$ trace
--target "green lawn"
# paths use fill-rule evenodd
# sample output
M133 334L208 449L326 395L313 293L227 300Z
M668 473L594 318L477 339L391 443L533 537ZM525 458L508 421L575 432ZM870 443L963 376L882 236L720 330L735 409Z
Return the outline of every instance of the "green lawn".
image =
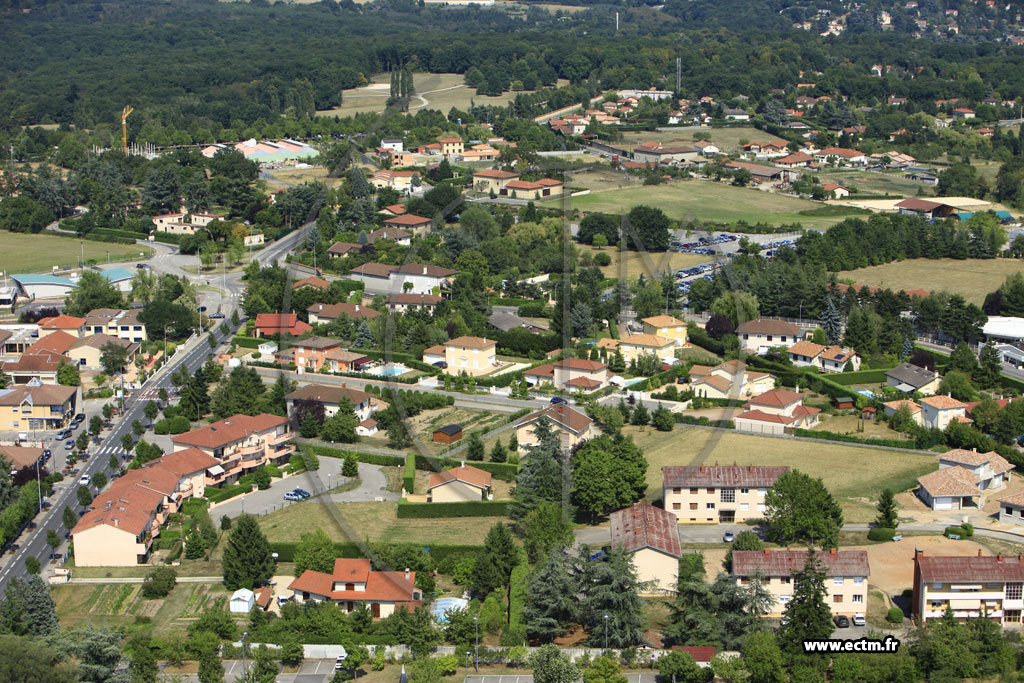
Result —
M982 304L986 295L999 288L1009 274L1022 272L1022 262L1012 259L963 260L947 259L911 259L849 271L840 272L838 276L843 279L851 279L857 283L887 288L894 290L920 288L933 292L945 290L961 294L969 303Z
M935 456L867 448L756 436L715 430L699 429L677 425L673 433L658 432L651 428L626 427L623 432L633 437L648 461L647 481L648 485L647 498L653 500L661 497L662 467L667 465L714 464L730 464L772 466L786 465L821 479L843 507L846 521L854 523L868 522L875 517L874 505L881 490L886 487L904 491L914 485L916 478L938 468Z
M82 254L83 244L86 261L93 260L97 263L106 263L108 254L111 262L118 260L137 259L142 252L147 258L151 252L151 248L138 245L127 245L80 240L43 234L29 234L4 232L0 252L0 271L10 274L17 273L50 272L53 266L63 269L78 266Z
M628 146L632 146L644 142L658 142L665 145L691 145L696 141L693 136L698 133L710 136L710 140L725 153L739 150L741 146L740 141L743 140L765 144L783 139L752 127L731 127L729 128L702 128L698 130L693 128L659 131L632 131L624 133L622 143Z
M842 171L827 171L820 174L822 184L837 182L847 187L855 188L859 194L882 195L887 194L905 196L917 196L918 190L923 188L929 194L933 194L934 188L921 182L911 180L900 173L884 173L850 170Z
M645 186L624 180L621 175L608 172L609 177L602 181L594 177L573 176L572 186L590 188L592 194L570 198L571 207L586 212L626 213L635 205L648 205L662 209L672 220L686 222L693 220L730 223L742 220L751 223L764 222L775 225L800 223L804 228L825 228L843 219L843 215L827 216L799 215L801 211L821 209L822 203L749 188L735 187L727 184L693 179L668 182L657 186ZM557 198L543 203L560 208L563 199Z

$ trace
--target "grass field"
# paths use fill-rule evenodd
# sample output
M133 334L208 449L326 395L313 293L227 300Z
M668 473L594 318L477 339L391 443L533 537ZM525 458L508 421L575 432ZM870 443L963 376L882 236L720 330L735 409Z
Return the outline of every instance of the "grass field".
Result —
M847 187L854 187L861 194L870 194L874 195L885 194L905 196L917 196L918 189L924 188L931 195L935 189L920 182L911 180L898 174L848 170L835 172L824 172L820 174L822 183L837 182Z
M655 274L663 272L667 269L675 270L706 262L711 258L702 255L674 252L649 253L629 250L624 253L615 247L606 247L602 249L598 249L585 245L577 245L580 252L598 253L603 252L608 254L611 258L611 264L600 268L605 277L620 278L624 276L634 280L638 275L643 274L645 278L661 277Z
M845 520L851 523L867 523L875 517L874 505L881 490L887 486L899 490L912 487L917 477L935 470L938 464L934 456L795 440L789 440L678 426L673 432L659 432L649 428L626 427L623 432L633 438L644 454L649 464L647 472L648 500L661 498L662 466L704 463L774 466L786 465L822 480L843 508Z
M849 278L860 284L889 288L894 290L920 288L933 292L943 290L959 293L970 303L982 304L987 293L997 290L1009 274L1022 272L1024 268L1019 260L1007 259L976 260L932 259L913 259L838 273L839 278Z
M623 142L630 146L645 142L657 142L667 145L675 144L688 145L695 143L694 134L699 133L710 135L710 141L720 148L723 153L738 150L741 145L740 140L755 141L764 144L783 139L752 127L718 128L707 128L687 127L675 130L661 131L631 131L624 133Z
M20 273L49 272L53 266L63 269L78 266L82 253L83 241L74 239L43 234L29 234L4 232L1 240L3 247L0 251L0 271L7 273ZM133 258L138 259L141 252L147 257L151 254L151 249L143 246L84 241L85 260L106 264L108 254L111 261Z
M346 525L339 525L326 504L293 505L259 518L260 525L270 541L295 541L304 533L320 527L334 540L406 542L421 544L480 544L493 524L501 519L497 517L420 519L397 519L395 502L367 502L335 504Z
M662 209L673 220L687 222L693 220L730 223L742 220L749 223L790 224L799 223L806 228L825 228L841 220L843 216L814 216L800 215L800 211L822 208L821 203L748 188L735 187L727 184L693 179L669 182L656 186L642 186L610 171L606 173L593 172L573 176L572 186L590 189L591 194L570 199L571 206L585 212L625 213L637 205L648 205ZM550 206L561 206L563 199L554 199L545 203Z
M410 112L425 107L447 113L453 107L466 111L470 107L471 99L475 104L504 106L516 96L517 92L506 92L496 97L477 95L475 89L465 86L463 74L435 74L423 72L413 73L413 81L417 95L410 101ZM383 111L390 93L388 73L375 75L369 85L344 91L341 105L327 110L318 111L317 116L351 116L359 113ZM563 79L558 82L559 88L569 82Z

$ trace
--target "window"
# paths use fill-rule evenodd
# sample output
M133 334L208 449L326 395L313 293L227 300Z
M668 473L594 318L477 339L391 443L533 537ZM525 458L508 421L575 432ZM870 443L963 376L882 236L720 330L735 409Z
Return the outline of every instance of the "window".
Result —
M852 601L855 603L862 603L864 602L864 598L863 594L856 594L852 596Z
M1004 610L1004 621L1008 623L1021 623L1021 610Z
M745 487L743 487L740 489L740 493L743 494L748 494L749 492L749 488Z
M741 578L740 582L742 586L743 585L749 585L750 583L750 579L748 578Z
M933 583L932 585L932 589L935 590L941 590L943 585L941 582L939 583Z
M840 586L844 585L844 578L842 577L835 577L833 581L833 585L836 586Z
M784 577L780 577L780 583L783 585L789 585L791 582L791 577L785 576Z
M699 493L699 489L694 487L689 488L689 492L691 495L695 495Z
M743 511L748 511L749 507L749 504L744 502L745 503L740 503L740 510Z
M1019 583L1007 583L1005 596L1007 600L1020 600L1022 597L1022 587L1024 584L1017 582Z
M862 585L864 582L864 577L854 577L853 581L855 585Z
M675 510L680 510L681 508L681 503L680 503L676 502L678 503L673 503L672 509Z
M779 601L784 605L788 603L790 601L791 597L790 595L781 595L783 596L779 596Z
M708 502L710 503L706 503L706 509L715 509L716 504L712 502Z
M735 488L721 488L720 491L720 502L735 502Z
M713 487L709 487L706 489L706 493L709 494L713 494L715 493L715 489Z
M773 336L768 334L766 338L768 342L774 341L773 340Z
M835 594L837 595L833 595L833 600L832 600L834 604L842 603L843 601L843 596L839 594Z
M690 503L690 509L693 510L697 510L698 508L698 503L694 502L692 503Z
M945 605L944 601L940 600L929 601L929 606L935 609L941 609Z
M757 506L757 511L760 512L765 512L766 508L765 504L763 503L758 503Z
M675 495L680 495L682 491L682 489L677 487L675 488L673 488L672 493Z
M743 335L743 339L746 340L750 339L749 338L749 334L748 333L744 333Z

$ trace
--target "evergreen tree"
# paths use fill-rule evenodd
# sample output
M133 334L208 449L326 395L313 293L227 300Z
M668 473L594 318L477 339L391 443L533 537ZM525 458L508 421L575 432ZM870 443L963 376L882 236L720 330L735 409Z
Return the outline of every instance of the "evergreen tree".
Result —
M521 520L542 502L551 502L559 505L568 500L571 487L571 471L557 435L553 431L548 420L544 418L534 423L534 433L538 443L530 449L529 457L516 478L515 500L510 510L510 515L513 520Z
M827 297L825 304L825 308L820 318L821 328L824 332L827 344L832 345L839 343L842 335L842 324L839 311L831 297Z
M470 433L467 445L466 454L467 460L474 461L483 461L486 451L485 447L480 437L479 433L474 431Z
M32 575L28 579L12 578L6 589L3 601L0 605L0 633L9 633L14 635L35 637L48 635L55 632L59 629L55 606L48 587L38 575Z
M195 375L189 378L182 387L180 394L179 408L182 415L192 421L198 420L208 412L210 407L210 399L207 388L207 382L201 368L196 371Z
M358 461L352 456L347 456L343 461L342 475L351 478L359 477Z
M1002 371L1000 354L991 342L981 347L978 358L978 368L975 377L979 385L983 388L992 388L998 386L999 384Z
M794 592L784 611L786 623L778 629L779 638L785 649L794 655L803 654L802 642L809 640L821 640L829 638L833 630L831 609L826 602L825 574L812 548L808 550L803 568L793 576Z
M530 640L549 642L565 633L569 624L575 622L577 603L575 597L576 587L572 577L566 553L564 548L556 548L551 551L543 565L536 569L529 581L529 587L522 613Z
M353 345L355 348L368 349L372 348L376 345L376 341L374 337L367 321L363 320L359 326Z
M567 516L561 505L546 501L540 503L532 510L526 516L519 524L519 530L522 537L529 562L534 563L541 561L552 549L571 545L574 539L572 522Z
M267 539L259 528L255 518L249 515L242 515L233 526L223 555L224 584L230 590L245 588L252 589L255 585L269 580L273 573L275 565Z
M642 426L647 425L650 421L650 416L649 412L644 405L642 401L637 401L631 417L631 422L633 425Z
M844 342L845 346L852 348L858 353L865 357L869 356L874 353L877 344L874 327L868 313L865 309L859 307L851 310L848 318Z
M626 364L623 356L620 350L616 348L612 356L609 361L609 370L613 373L619 374L625 372L626 368Z
M508 457L508 452L500 440L496 440L490 454L490 461L498 463L503 463L507 461Z
M474 587L481 595L487 595L495 589L508 586L512 570L519 561L519 551L508 528L505 524L499 522L491 527L484 541L484 553L477 558L474 569Z
M618 434L613 437L608 435L602 435L586 441L577 449L572 458L574 488L573 493L573 503L580 509L590 513L592 519L631 505L642 498L646 490L646 478L647 462L632 440Z
M333 543L327 535L319 527L312 532L302 534L301 538L294 551L294 568L295 576L299 576L306 570L330 573L333 569L336 554Z
M881 494L876 507L879 513L875 520L878 527L883 528L896 529L898 526L898 512L895 505L894 496L891 489L885 488Z
M358 166L353 166L349 172L349 194L357 199L369 196L371 193L371 189L362 170Z
M589 633L588 644L593 647L602 647L605 641L605 630L606 626L608 647L619 649L635 647L643 642L642 630L647 627L644 606L639 596L640 585L632 555L621 549L612 549L605 558L592 561L590 549L583 545L580 550L579 562L582 568L577 575L577 589L582 596L580 604L580 622Z
M951 370L959 371L970 375L974 374L977 368L977 359L966 341L960 341L950 354L949 362L947 366L947 372Z
M743 662L749 674L749 683L783 683L786 679L786 672L785 661L775 633L768 631L762 631L751 635L743 644L742 651Z

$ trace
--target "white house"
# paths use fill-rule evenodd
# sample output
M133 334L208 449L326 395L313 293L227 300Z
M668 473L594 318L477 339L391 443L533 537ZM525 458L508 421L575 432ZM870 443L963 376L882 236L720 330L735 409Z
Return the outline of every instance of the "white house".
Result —
M799 326L785 321L760 318L755 320L745 322L736 327L736 332L742 348L749 352L761 354L774 347L783 346L787 348L802 338L804 334Z

